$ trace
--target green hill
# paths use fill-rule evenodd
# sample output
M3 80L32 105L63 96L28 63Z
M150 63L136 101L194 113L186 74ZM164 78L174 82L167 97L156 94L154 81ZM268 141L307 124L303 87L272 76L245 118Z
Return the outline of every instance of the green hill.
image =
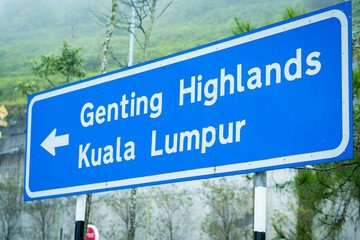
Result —
M0 103L19 102L25 102L25 98L15 91L16 80L26 81L34 78L31 73L29 66L30 61L38 59L41 54L46 55L57 51L65 39L74 47L82 47L82 56L86 59L85 68L88 75L94 75L99 73L101 46L104 36L105 28L95 16L94 12L109 14L111 1L81 0L39 0L35 1L31 0L0 0ZM276 1L260 0L256 1L250 0L198 0L194 1L186 0L173 0L171 5L158 20L154 27L149 50L149 59L156 58L231 36L231 31L236 17L243 21L250 21L259 26L268 21L280 21L284 9L290 7L311 11L342 1L316 0L280 0ZM111 50L117 59L125 60L127 56L128 33L116 29L111 44ZM135 46L135 63L140 61L140 53L139 48ZM110 60L110 69L119 68L114 60ZM159 0L160 8L170 1L164 0Z

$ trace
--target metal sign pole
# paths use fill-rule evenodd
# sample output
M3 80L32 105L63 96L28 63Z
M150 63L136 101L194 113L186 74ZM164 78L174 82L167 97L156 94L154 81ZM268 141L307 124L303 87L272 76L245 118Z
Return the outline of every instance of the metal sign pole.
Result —
M255 173L254 178L254 240L265 240L266 236L266 171L264 172L259 172Z
M128 66L132 66L133 64L134 47L134 43L135 25L135 17L136 13L135 11L135 7L136 6L132 6L132 14L130 26L130 31L129 44L128 61ZM135 5L136 3L136 1L134 1L133 4Z
M86 199L86 195L79 195L81 196L77 196L76 205L75 227L75 240L84 240L84 225L85 215Z

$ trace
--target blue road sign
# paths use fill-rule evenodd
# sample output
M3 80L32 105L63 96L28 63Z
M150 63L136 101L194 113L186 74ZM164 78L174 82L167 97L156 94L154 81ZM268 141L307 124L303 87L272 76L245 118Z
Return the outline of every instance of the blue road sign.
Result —
M117 189L259 171L348 159L352 158L351 61L350 1L342 4L231 38L143 64L102 75L79 82L29 96L28 109L25 176L25 200Z

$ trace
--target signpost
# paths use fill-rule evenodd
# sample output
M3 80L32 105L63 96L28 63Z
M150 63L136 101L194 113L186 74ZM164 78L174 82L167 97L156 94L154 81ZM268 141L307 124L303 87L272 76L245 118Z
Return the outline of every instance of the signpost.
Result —
M1 105L0 108L0 126L7 127L8 125L7 121L4 119L8 116L8 112L6 108L4 107L6 106Z
M86 240L99 240L99 233L97 227L94 225L89 224L87 229L88 229L87 235L86 236Z
M106 74L30 96L28 108L25 176L25 200L37 199L133 187L259 171L348 159L352 157L351 74L350 3L346 2L324 10L248 33L143 64Z
M5 127L9 126L8 125L7 121L4 119L8 116L8 112L4 105L1 105L0 108L0 126ZM2 133L0 130L0 140L2 137Z

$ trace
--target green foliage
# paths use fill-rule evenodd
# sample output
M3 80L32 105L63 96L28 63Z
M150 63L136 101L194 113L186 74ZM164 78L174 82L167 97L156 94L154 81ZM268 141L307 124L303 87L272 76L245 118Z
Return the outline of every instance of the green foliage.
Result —
M32 61L30 65L32 72L37 78L36 80L23 81L19 80L17 82L17 89L21 94L28 95L38 91L58 86L64 84L70 83L74 79L78 79L84 77L85 73L82 66L84 62L84 60L80 55L81 48L73 48L65 41L64 41L59 55L54 55L54 54L47 56L41 55L39 61Z
M0 79L0 103L6 105L12 104L15 103L25 103L25 99L23 95L22 96L20 92L13 90L17 88L17 78L15 77L9 77L5 78ZM28 81L33 81L33 76L32 78Z
M118 239L125 239L129 240L134 239L134 234L136 230L142 225L142 217L146 214L145 211L148 206L145 203L144 199L138 198L136 192L134 192L134 188L130 190L124 190L115 192L109 197L104 200L107 206L109 206L113 213L112 220L115 221L115 228L113 229L115 232L110 231L109 236L113 236L116 235ZM133 207L135 207L135 216L132 212ZM115 237L111 237L112 240Z
M295 235L295 233L289 234L288 230L289 224L290 221L286 215L282 215L277 213L275 213L273 218L272 221L272 225L274 232L275 230L275 235L273 239L274 240L293 240L294 238L290 237ZM286 232L284 229L285 227L287 230Z
M82 66L84 62L84 60L80 55L81 48L71 48L68 43L64 41L61 51L61 52L60 56L56 57L54 62L53 64L55 68L56 71L63 75L65 79L65 83L68 83L74 79L74 78L79 79L85 76L85 73Z
M190 209L192 205L192 199L187 194L186 190L179 191L174 185L167 185L163 187L159 186L156 190L156 195L154 199L157 207L156 222L156 232L157 236L156 239L165 239L163 240L172 239L187 239L192 237L187 235L187 233L191 232L192 225Z
M273 222L272 226L274 230L276 235L275 234L274 240L286 240L288 239L287 236L286 232L278 225L274 223Z
M21 93L30 86L30 93L39 90L49 88L48 83L39 84L39 89L31 89L34 85L31 81L38 82L33 78L29 63L30 59L37 59L40 55L51 56L62 43L62 39L66 39L71 45L83 47L82 54L85 60L84 65L85 71L99 73L100 63L100 47L105 32L90 9L105 13L110 8L111 0L106 2L94 0L81 1L65 0L57 0L51 1L41 0L28 4L28 0L19 0L15 1L3 0L0 9L0 90L6 94L0 94L0 102L25 102L25 97ZM151 44L148 50L147 59L152 59L168 55L230 36L234 23L234 15L241 21L250 21L256 26L261 26L266 19L272 19L271 22L280 20L284 9L289 5L289 0L267 1L269 0L247 1L226 0L222 1L212 0L191 1L191 5L186 1L172 1L171 5L157 21L153 30ZM113 37L113 44L110 51L120 62L127 57L128 34L120 31L115 31ZM341 0L324 1L302 1L302 7L310 11L330 5ZM134 63L139 63L142 52L139 47L135 45L135 54ZM118 69L118 63L115 59L109 58L109 69ZM16 86L15 79L20 83L19 91L13 92ZM14 79L11 84L2 84L10 78ZM159 1L159 10L164 6L160 5L169 1ZM61 74L58 75L59 80L64 80ZM298 5L290 4L294 8ZM27 6L25 10L22 6ZM21 83L25 84L21 88Z
M360 76L360 70L357 66L357 68L353 70L352 75L353 94L353 99L356 100L360 98L360 80L359 82ZM359 53L357 53L355 57L359 56ZM356 101L354 105L357 105Z
M46 79L52 87L55 87L54 83L48 78L56 73L57 57L53 55L47 56L42 55L41 57L40 55L40 60L39 62L35 61L31 62L31 69L34 75L40 78L41 79Z
M22 193L20 185L20 179L13 175L5 175L0 182L0 238L5 240L9 240L14 238L20 235L22 230L18 223L19 223L19 216L20 216L23 204L22 203Z
M23 95L27 96L33 93L38 92L40 88L37 82L33 80L27 81L28 82L23 82L19 80L16 81L17 86L16 89Z
M210 207L210 211L206 216L202 223L202 230L212 239L216 240L246 239L248 236L248 223L245 222L245 218L249 218L249 213L251 209L248 208L249 204L249 200L248 191L229 181L225 178L221 178L217 182L213 181L203 181L204 193L204 202Z
M240 21L236 16L234 19L235 25L232 30L232 33L235 35L251 31L252 30L258 28L250 21L244 21L246 22ZM288 8L290 7L286 8L282 15L282 20L290 19L306 13L307 12L303 9L302 11L298 11L293 8ZM272 21L267 19L264 23L260 24L263 26L269 25L270 24L274 22L274 20Z
M286 9L283 14L282 18L285 20L293 18L306 13L307 12L303 9L302 11L298 11L293 8L286 8Z
M295 239L299 240L312 239L314 238L313 232L314 218L317 214L317 210L320 209L320 204L323 199L323 194L324 190L325 190L321 181L324 180L320 174L315 173L310 170L306 170L299 172L295 179L295 192L298 197L297 219L296 226L296 234Z
M26 213L31 217L32 221L31 231L29 231L28 236L32 239L46 240L51 238L52 229L54 226L54 220L56 205L56 200L52 199L45 200L39 200L31 202L26 203L25 208Z
M235 27L233 28L232 33L235 35L242 33L248 32L256 28L256 27L251 24L252 23L248 21L246 22L240 22L238 18L235 17L234 19L235 23Z

